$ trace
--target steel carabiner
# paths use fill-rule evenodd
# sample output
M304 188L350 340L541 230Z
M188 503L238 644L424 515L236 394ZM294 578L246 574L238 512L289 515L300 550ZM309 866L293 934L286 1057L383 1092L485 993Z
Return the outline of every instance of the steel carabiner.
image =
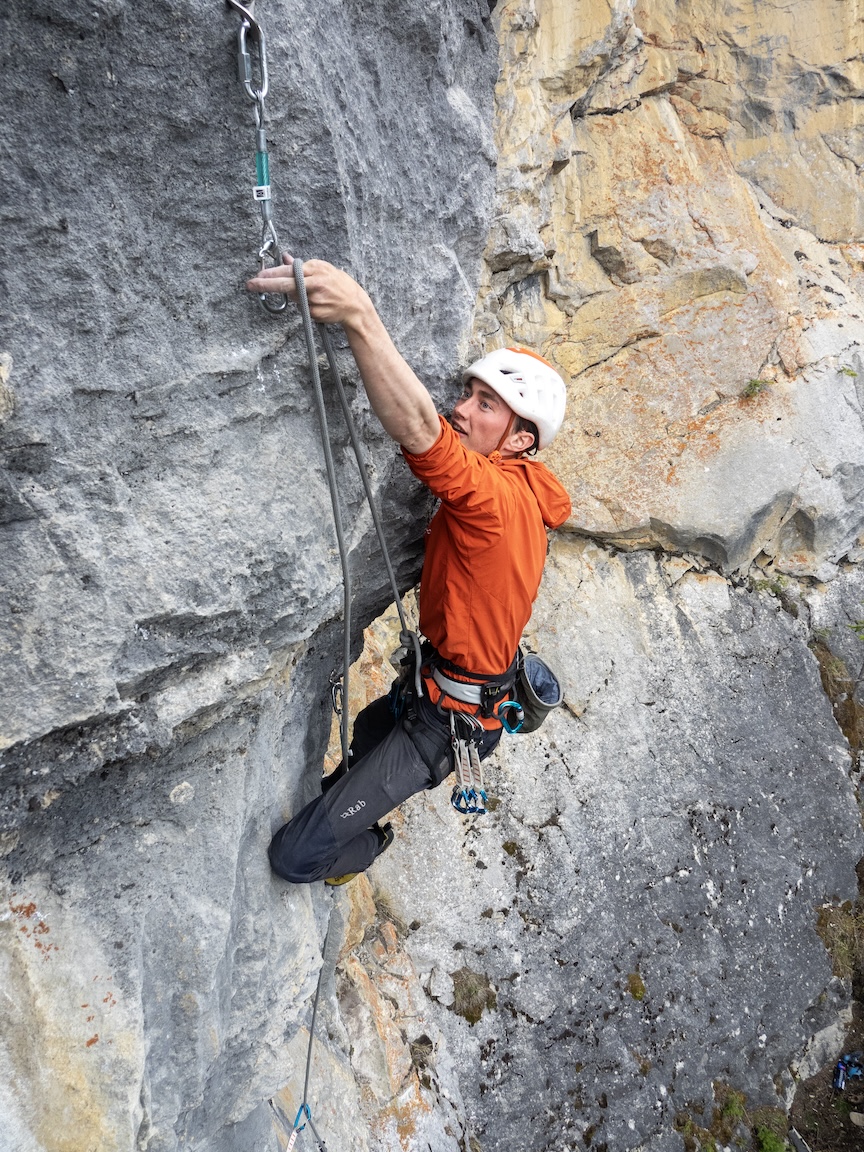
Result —
M262 235L262 245L258 252L259 266L259 271L263 271L268 266L274 267L282 265L281 249L272 221L268 220L264 223ZM287 309L289 301L288 296L280 293L258 293L259 299L264 309L271 315L279 315ZM267 264L268 259L273 263Z
M343 675L334 670L330 677L330 687L331 699L334 713L338 717L342 717L343 703Z
M243 16L238 33L238 63L239 77L249 99L263 107L263 102L269 90L269 80L266 57L266 40L262 27L255 19L251 11L237 0L227 0L228 4ZM258 65L260 76L260 88L253 87L253 73L251 56L247 47L247 37L250 30L257 40L258 52Z

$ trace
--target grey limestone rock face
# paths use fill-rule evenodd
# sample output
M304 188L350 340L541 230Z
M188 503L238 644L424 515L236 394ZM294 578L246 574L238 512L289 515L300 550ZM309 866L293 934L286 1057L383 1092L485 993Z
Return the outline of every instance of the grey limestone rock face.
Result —
M286 648L309 635L338 605L338 566L332 565L328 505L297 317L275 322L239 289L254 267L260 229L251 196L255 143L253 108L236 80L234 40L239 20L225 5L197 3L164 9L114 4L12 7L5 15L8 50L4 237L7 290L3 337L16 413L3 424L5 526L12 684L4 738L7 744L119 711L233 652ZM332 259L361 276L406 355L440 395L456 368L468 325L489 204L492 155L487 143L495 52L478 5L408 11L275 5L259 13L268 30L272 89L268 104L276 219L287 251ZM359 397L356 403L399 556L417 525L388 495L393 476L403 488L405 475ZM346 507L357 514L351 543L362 557L367 530L350 461L343 467ZM364 582L361 612L382 597L381 580ZM254 654L239 679L260 675ZM412 110L407 93L424 93Z
M471 1124L483 1150L531 1148L681 1149L685 1118L707 1127L723 1084L746 1095L748 1109L784 1106L793 1081L789 1071L810 1036L834 1021L847 998L815 928L820 904L853 896L864 839L850 773L850 754L823 692L803 619L794 620L773 597L646 553L616 555L567 537L555 542L529 634L561 676L567 704L534 736L512 738L486 775L496 808L487 818L459 818L441 789L408 805L405 832L375 868L375 883L402 920L415 925L406 942L458 1065ZM491 988L472 1017L441 978L467 970Z
M328 902L272 880L265 855L271 829L302 799L305 778L317 776L326 740L329 672L338 661L341 578L299 320L269 318L242 285L256 266L261 225L255 201L255 118L236 76L237 14L219 0L161 4L36 2L3 6L2 234L4 297L0 326L0 531L3 911L0 1127L4 1149L55 1149L62 1134L98 1149L246 1148L256 1132L273 1132L268 1098L303 1071L299 1026L307 1022ZM267 35L271 89L266 105L275 219L286 252L333 260L364 282L401 350L442 403L466 349L492 195L491 115L497 53L485 3L322 5L271 0L256 7ZM348 387L403 589L416 579L426 504L392 444L387 442L349 370ZM356 632L391 599L341 420L330 413L356 583ZM339 1060L328 1072L348 1110L333 1122L345 1148L366 1146Z
M765 507L758 490L737 517L680 500L649 542L687 550L710 532L744 564L763 514L770 520L774 568L802 581L796 621L774 597L682 557L608 551L571 536L557 537L529 636L563 674L567 705L537 736L514 742L493 769L498 808L485 821L462 823L440 789L405 806L396 843L373 870L377 912L366 880L334 895L275 881L265 858L270 832L315 789L329 728L328 676L340 658L341 579L299 321L271 319L242 291L258 249L253 110L236 79L237 15L219 0L137 5L124 0L10 2L0 14L3 297L0 337L0 1151L235 1152L283 1147L302 1095L311 1005L333 907L341 913L339 968L323 983L313 1083L317 1123L332 1149L452 1152L583 1147L680 1152L679 1118L709 1112L722 1082L746 1093L751 1105L785 1105L792 1067L814 1035L826 1035L849 1000L814 929L818 904L852 897L862 838L846 746L806 642L818 628L851 669L857 659L860 546L860 358L836 318L809 327L808 383L784 412L794 429L775 461L762 424L747 425L735 450L765 466L765 491L796 490L802 507ZM494 230L493 90L499 61L485 0L316 4L309 0L260 0L272 80L267 105L275 220L286 251L334 260L362 279L404 355L444 406L456 368L467 360L487 238L546 257L536 221L516 211ZM416 581L428 504L370 412L340 343L349 389L402 589ZM330 415L356 585L354 642L391 597L341 420ZM524 32L538 24L532 4L510 14ZM616 240L598 232L595 254L609 264Z

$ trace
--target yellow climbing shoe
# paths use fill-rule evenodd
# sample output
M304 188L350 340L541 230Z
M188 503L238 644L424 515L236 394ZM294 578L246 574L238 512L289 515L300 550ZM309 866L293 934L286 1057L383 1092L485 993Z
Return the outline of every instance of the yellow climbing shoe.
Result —
M354 879L359 874L356 872L334 877L325 878L324 883L331 886L337 886L345 884Z

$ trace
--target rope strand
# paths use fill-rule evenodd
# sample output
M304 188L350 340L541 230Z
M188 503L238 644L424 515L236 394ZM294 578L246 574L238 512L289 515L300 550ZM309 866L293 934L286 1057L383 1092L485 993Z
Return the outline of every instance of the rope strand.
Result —
M348 767L348 681L350 662L351 605L352 600L350 567L344 533L337 483L323 393L317 359L317 351L303 274L303 261L295 258L293 266L298 298L298 309L302 319L308 359L322 436L322 443L343 579L343 703L340 719L340 741L344 765Z
M410 641L415 653L415 687L418 698L423 695L422 678L420 673L421 659L419 638L414 630L409 629L379 514L369 480L365 458L357 433L342 381L329 333L322 323L318 327L340 403L377 536L400 621L400 643L407 646Z

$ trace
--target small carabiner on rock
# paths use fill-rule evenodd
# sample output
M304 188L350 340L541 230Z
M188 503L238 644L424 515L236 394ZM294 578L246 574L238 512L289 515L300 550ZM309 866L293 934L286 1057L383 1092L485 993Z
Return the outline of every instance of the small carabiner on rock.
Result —
M343 675L337 671L333 671L330 677L330 690L333 709L336 716L341 717L343 708Z
M258 252L259 264L259 271L263 271L268 266L282 266L280 245L271 221L264 224L262 239L262 245ZM289 301L288 296L280 293L259 293L259 299L264 309L272 315L279 315L287 309ZM272 263L267 264L268 258Z
M269 91L269 80L266 57L266 42L263 30L249 8L234 0L228 0L228 4L244 16L238 32L238 63L239 77L249 99L263 105L263 101ZM257 41L258 57L259 87L254 87L251 55L247 46L247 40L250 30Z

